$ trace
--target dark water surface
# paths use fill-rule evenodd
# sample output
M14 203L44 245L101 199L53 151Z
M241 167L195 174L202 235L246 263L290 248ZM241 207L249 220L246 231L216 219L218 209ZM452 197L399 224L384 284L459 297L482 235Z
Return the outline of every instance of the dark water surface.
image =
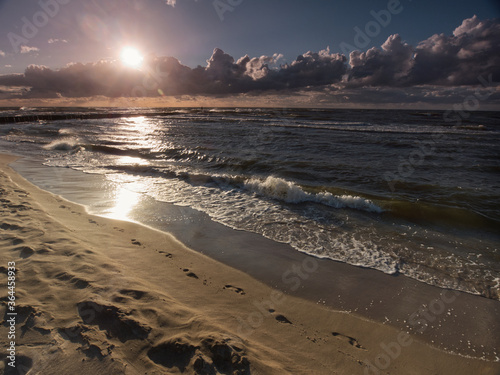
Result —
M288 243L296 250L317 256L375 269L391 274L400 273L427 283L499 299L500 261L500 112L474 112L461 124L448 122L444 112L432 111L257 109L163 109L30 109L0 110L0 149L42 159L46 166L71 168L89 173L104 174L109 181L120 185L123 189L122 199L134 199L139 192L160 201L190 207L208 214L212 219L229 227L259 234L275 241Z

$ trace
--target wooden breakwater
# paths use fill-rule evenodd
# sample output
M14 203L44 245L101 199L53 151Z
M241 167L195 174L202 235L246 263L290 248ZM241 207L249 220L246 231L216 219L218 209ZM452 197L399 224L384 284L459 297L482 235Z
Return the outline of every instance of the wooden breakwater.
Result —
M0 124L17 123L28 122L51 121L71 120L92 119L102 119L126 117L135 117L144 116L144 114L128 114L124 115L123 113L74 113L70 114L39 114L7 116L0 116ZM148 113L147 116L156 115L165 115L165 113L158 113L154 114Z

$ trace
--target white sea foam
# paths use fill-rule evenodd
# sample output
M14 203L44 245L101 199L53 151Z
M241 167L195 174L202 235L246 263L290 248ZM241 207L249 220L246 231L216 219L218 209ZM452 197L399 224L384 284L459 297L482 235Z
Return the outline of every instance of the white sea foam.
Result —
M72 151L78 149L80 146L78 140L78 139L69 138L65 138L63 139L59 139L52 142L42 147L46 150L68 151Z
M70 135L75 134L76 131L74 129L68 128L62 128L58 130L58 133L62 135Z
M369 212L382 213L383 209L367 199L358 196L346 195L334 195L328 192L322 192L315 194L304 191L301 187L292 182L279 178L270 176L263 180L253 178L244 183L245 189L252 191L260 195L284 201L290 203L314 202L337 208L349 208L361 210Z
M212 186L202 185L192 185L187 181L176 179L166 179L159 177L137 177L120 174L107 174L110 180L121 185L126 184L130 190L145 193L157 200L190 207L208 214L213 220L235 229L257 233L275 241L289 244L297 250L321 258L327 258L359 266L373 268L388 274L396 274L398 267L398 259L386 253L386 249L377 245L372 239L378 237L371 226L359 228L359 233L346 233L343 220L345 213L339 212L336 224L324 226L318 223L313 217L309 218L293 210L288 209L278 202L264 200L258 193L252 196L239 189L220 190ZM305 192L298 186L287 189L289 182L282 180L277 183L276 195L293 202L313 201L315 195Z

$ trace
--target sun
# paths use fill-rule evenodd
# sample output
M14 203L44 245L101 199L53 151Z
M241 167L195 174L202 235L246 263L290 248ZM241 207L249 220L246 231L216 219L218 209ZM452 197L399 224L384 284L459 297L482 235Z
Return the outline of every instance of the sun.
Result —
M137 49L132 47L124 47L121 52L121 59L124 64L130 67L134 68L138 68L141 64L143 60L143 57Z

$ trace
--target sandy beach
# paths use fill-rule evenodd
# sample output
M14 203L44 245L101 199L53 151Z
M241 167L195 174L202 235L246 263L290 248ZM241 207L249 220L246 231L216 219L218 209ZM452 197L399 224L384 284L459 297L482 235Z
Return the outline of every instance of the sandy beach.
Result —
M498 359L498 301L433 287L387 275L346 265L336 266L337 272L310 257L282 260L277 253L265 260L269 269L275 263L277 278L290 280L290 290L283 291L276 282L255 271L258 260L245 272L220 262L200 253L204 241L197 240L194 251L169 234L138 224L89 215L84 207L37 188L7 166L16 158L3 154L0 158L0 225L1 281L0 296L3 321L0 330L2 371L7 374L355 374L500 374ZM369 314L355 311L357 306L363 306L371 295L372 302L381 296L387 300ZM339 295L343 303L321 302L326 295ZM442 347L460 348L464 345L460 356ZM8 281L15 281L15 293L9 293ZM386 325L385 316L393 323Z

